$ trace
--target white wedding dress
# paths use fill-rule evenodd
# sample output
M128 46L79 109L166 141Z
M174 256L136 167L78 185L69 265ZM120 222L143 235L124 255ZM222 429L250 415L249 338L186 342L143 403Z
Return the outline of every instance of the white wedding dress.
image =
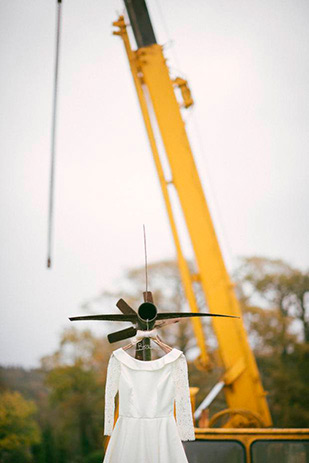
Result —
M184 354L179 350L174 348L169 353L158 359L149 361L143 361L133 358L120 347L112 353L108 365L105 396L105 412L104 435L111 435L103 463L188 463L181 441L195 440L193 421L190 400L187 366ZM115 403L115 396L119 390L119 416L113 430ZM174 402L176 406L176 422L174 416Z

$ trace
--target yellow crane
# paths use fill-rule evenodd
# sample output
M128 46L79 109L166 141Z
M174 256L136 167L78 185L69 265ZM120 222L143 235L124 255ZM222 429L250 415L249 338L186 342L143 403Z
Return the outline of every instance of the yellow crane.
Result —
M201 283L210 312L241 316L240 310L233 286L226 269L192 153L174 88L179 86L184 96L184 105L188 106L193 103L187 84L183 79L171 80L161 46L156 43L144 43L142 34L147 32L150 37L149 27L146 31L145 15L143 19L144 29L139 29L138 15L132 13L134 2L130 2L129 15L137 20L132 25L135 36L141 41L141 45L135 53L131 48L123 16L113 24L119 28L115 33L122 37L129 61L158 174L176 247L179 267L186 295L192 311L198 311L192 284L197 278ZM254 357L249 346L245 330L241 320L232 321L213 320L213 326L218 340L220 355L226 372L224 379L227 404L232 409L246 409L259 418L263 426L271 426L271 419L265 396ZM174 188L177 193L193 248L198 270L197 274L191 274L182 250L174 216L170 194L170 188ZM171 172L171 180L165 177L152 122L154 116L158 126ZM195 334L201 352L200 363L206 367L208 360L204 336L200 321L194 321Z
M186 297L192 311L197 313L198 309L193 287L195 280L200 282L210 312L240 316L241 312L232 283L227 272L207 203L191 149L180 107L189 108L193 103L187 81L181 78L171 79L162 46L157 43L145 1L141 0L124 0L137 46L136 50L132 49L124 17L120 16L113 24L116 29L113 33L121 37L124 44L160 183L175 244L179 268ZM219 351L225 372L221 384L224 389L228 410L220 413L236 414L242 415L242 427L249 428L255 427L260 429L236 429L232 430L220 429L196 429L197 439L212 442L223 439L231 445L233 441L242 442L244 458L230 460L234 462L249 461L263 463L270 461L261 446L264 441L277 443L286 440L295 444L295 439L303 445L308 436L308 430L284 430L264 429L271 426L272 421L256 362L249 345L245 329L241 320L223 322L213 318L213 327L218 341ZM176 191L192 246L198 271L194 274L191 273L183 252L176 223L171 196L171 188ZM209 363L204 334L200 320L193 320L195 334L200 351L199 363L201 368L206 369ZM252 446L256 441L260 442L255 458ZM178 101L175 92L178 88L182 96L182 103ZM166 170L163 166L167 161L171 177L167 178ZM295 447L300 456L304 454L303 447ZM292 459L287 461L295 462L307 460ZM199 451L194 446L194 456ZM204 459L194 459L199 462ZM216 458L216 463L222 462Z

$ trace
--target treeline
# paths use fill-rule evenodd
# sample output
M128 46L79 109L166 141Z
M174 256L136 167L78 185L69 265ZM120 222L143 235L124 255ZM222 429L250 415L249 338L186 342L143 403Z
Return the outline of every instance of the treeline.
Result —
M88 330L81 332L71 329L63 333L58 351L50 356L42 358L40 369L27 371L20 368L1 368L0 391L0 463L92 463L102 461L104 453L103 444L103 423L104 389L107 363L111 350L107 342L92 335Z
M110 346L105 338L96 336L88 330L80 331L71 328L62 334L57 352L41 359L41 368L28 371L21 368L0 368L0 463L97 463L102 461L104 453L103 422L104 394L107 364L111 351L120 345ZM281 261L254 257L242 260L234 275L237 291L242 307L251 346L257 359L264 386L268 393L268 399L275 427L307 427L309 423L309 274L296 269ZM222 376L222 368L218 365L217 342L208 319L204 325L209 353L214 367L210 372L201 372L190 359L195 357L197 352L196 343L190 322L185 321L162 330L162 336L167 343L184 351L189 359L190 385L200 387L197 397L197 405ZM177 267L174 262L167 261L149 265L150 282L155 301L160 310L179 311L184 310L186 306ZM85 313L91 313L97 307L111 307L121 296L134 307L139 306L144 285L144 269L132 269L119 283L119 291L115 293L103 293L85 305ZM210 416L225 407L224 397L222 393L209 408ZM196 282L196 296L201 310L207 309L201 290ZM108 324L109 331L117 330L118 326Z

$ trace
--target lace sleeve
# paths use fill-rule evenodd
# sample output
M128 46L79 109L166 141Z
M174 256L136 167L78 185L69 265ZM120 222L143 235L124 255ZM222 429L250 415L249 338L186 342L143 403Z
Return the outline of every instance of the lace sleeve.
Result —
M188 371L186 359L184 355L181 355L174 363L174 371L173 371L175 386L176 415L177 424L181 440L184 441L191 440L189 441L195 440L195 436L194 429L190 399L189 383L188 378Z
M104 428L104 435L111 435L113 428L114 421L115 401L115 397L118 391L119 384L120 370L120 364L118 360L112 354L109 361L108 365L106 382L105 391L105 405Z

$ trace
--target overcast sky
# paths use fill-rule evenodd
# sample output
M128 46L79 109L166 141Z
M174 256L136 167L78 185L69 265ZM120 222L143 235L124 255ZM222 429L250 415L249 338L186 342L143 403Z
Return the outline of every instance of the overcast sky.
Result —
M116 285L125 269L143 264L142 223L147 227L149 261L173 258L175 254L161 193L121 39L111 35L112 23L123 10L122 0L63 0L63 24L61 48L56 174L54 264L52 270L46 270L47 216L55 34L56 0L0 0L0 20L1 196L1 295L0 364L36 366L41 356L52 352L56 348L61 331L70 325L66 317L82 313L81 304L104 290ZM158 42L164 44L171 72L183 75L188 79L196 106L184 114L193 150L229 270L238 255L261 255L283 259L302 269L308 268L309 255L308 238L309 117L308 0L147 0Z

